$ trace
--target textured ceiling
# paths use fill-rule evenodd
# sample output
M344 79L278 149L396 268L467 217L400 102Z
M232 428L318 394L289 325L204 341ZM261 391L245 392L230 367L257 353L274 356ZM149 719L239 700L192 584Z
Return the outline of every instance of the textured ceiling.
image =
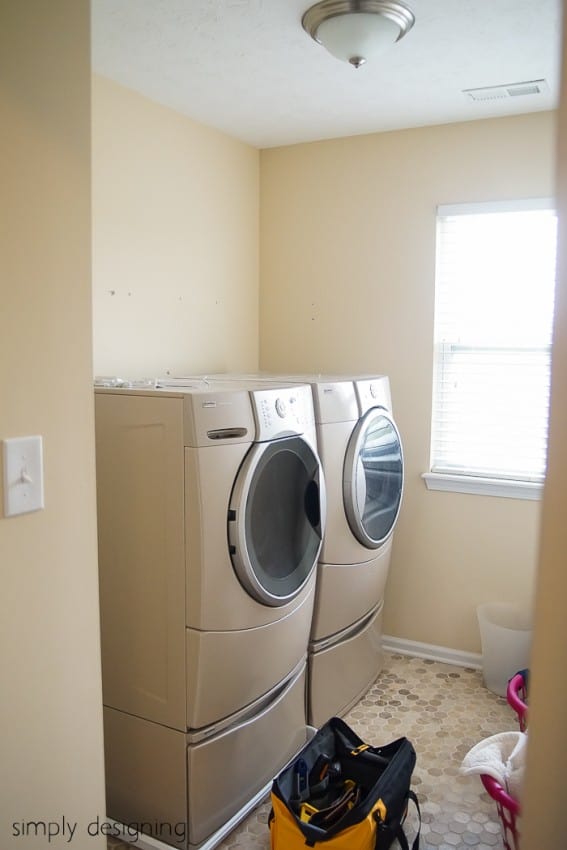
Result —
M305 0L92 0L93 70L191 117L260 148L342 136L553 109L558 103L561 0L406 0L417 20L411 32L378 59L357 70L335 59L303 32L300 18L310 3ZM549 93L478 102L472 101L461 90L543 79L548 83Z

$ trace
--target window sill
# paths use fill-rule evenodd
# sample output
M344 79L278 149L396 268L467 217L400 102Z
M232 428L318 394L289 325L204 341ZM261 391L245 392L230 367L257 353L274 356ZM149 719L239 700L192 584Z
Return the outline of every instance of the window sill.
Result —
M428 472L421 474L428 489L432 490L502 497L529 500L541 500L543 489L543 483L516 481L504 479L496 479L470 476L466 475Z

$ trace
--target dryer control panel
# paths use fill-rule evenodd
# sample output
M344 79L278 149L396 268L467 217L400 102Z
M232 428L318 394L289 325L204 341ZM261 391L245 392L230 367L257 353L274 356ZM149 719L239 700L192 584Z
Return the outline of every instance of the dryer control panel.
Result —
M319 379L312 383L312 388L316 420L318 424L325 424L345 422L356 422L359 417L359 407L353 382L347 379L326 381Z
M382 407L391 412L391 399L389 381L388 376L378 376L374 377L361 379L357 378L354 379L354 385L359 404L359 410L361 416L369 410L374 407Z
M250 394L257 427L256 440L262 442L293 434L301 434L311 431L314 426L314 415L311 388L307 385L296 385L298 386L278 387L252 390Z

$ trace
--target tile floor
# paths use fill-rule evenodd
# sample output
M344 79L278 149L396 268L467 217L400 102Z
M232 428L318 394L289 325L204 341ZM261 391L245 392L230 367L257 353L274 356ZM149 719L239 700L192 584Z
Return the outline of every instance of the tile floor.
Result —
M516 717L505 701L484 688L480 671L399 655L387 655L383 671L363 699L346 715L345 720L360 737L377 746L404 735L412 741L417 753L417 764L413 778L413 788L419 797L422 814L421 850L498 850L502 847L501 828L495 804L485 792L477 776L462 777L458 771L463 756L476 742L499 732L518 729ZM266 800L245 821L218 846L218 850L269 850L269 834L267 822L270 805ZM109 838L109 850L128 846ZM413 823L409 823L407 833L413 839Z

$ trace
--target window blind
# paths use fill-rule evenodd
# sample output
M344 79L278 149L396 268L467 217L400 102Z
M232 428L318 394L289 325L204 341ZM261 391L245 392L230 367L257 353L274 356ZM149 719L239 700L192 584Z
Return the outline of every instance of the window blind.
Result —
M549 199L522 202L438 207L434 344L434 374L431 461L431 472L535 482L541 482L545 476L556 246L556 214Z

